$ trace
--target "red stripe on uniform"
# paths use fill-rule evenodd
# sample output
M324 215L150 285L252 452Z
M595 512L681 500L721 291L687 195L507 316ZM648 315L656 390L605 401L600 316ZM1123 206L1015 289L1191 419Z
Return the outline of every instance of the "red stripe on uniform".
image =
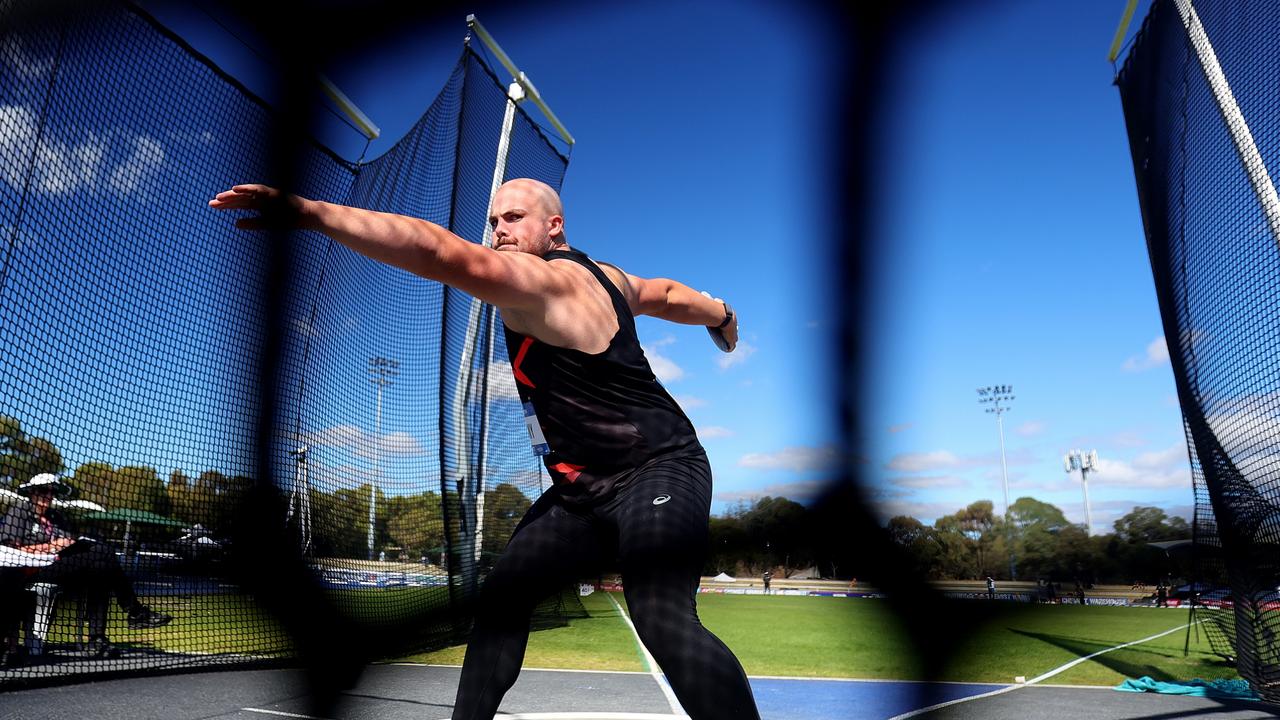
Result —
M560 473L564 476L567 481L571 483L577 480L585 466L571 464L562 462L555 465L550 466L550 469Z
M521 369L521 365L530 347L535 340L531 337L525 337L512 364L513 373L517 381L531 388L537 387L534 384Z

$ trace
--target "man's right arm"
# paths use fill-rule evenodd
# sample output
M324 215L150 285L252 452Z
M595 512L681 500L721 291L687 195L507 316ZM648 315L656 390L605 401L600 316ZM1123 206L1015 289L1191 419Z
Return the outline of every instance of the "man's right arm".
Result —
M346 206L293 196L263 185L238 185L218 195L208 204L217 210L255 210L259 215L237 219L236 226L243 229L262 230L280 227L321 232L362 255L453 287L503 309L535 311L567 291L559 272L539 258L524 253L496 251L465 240L443 227L422 219Z

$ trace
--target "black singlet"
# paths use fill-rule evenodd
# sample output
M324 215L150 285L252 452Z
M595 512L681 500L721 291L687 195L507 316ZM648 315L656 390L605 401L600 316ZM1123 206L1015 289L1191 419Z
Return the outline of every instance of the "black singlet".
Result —
M632 472L657 459L704 453L688 418L655 377L641 349L629 305L617 287L587 255L574 249L547 252L543 260L568 259L588 269L609 294L618 319L618 330L603 353L594 354L553 346L504 327L508 353L521 400L532 405L551 451L543 458L557 491L566 502L586 505L609 498Z

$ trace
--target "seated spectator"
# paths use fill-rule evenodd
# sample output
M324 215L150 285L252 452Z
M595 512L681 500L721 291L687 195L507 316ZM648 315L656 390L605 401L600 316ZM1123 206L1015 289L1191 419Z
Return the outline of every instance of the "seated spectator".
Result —
M114 594L119 605L126 613L129 628L151 628L166 625L173 619L170 615L152 610L139 601L115 554L108 545L86 538L75 539L52 521L48 514L54 495L65 496L72 490L51 473L35 475L16 490L27 496L31 502L16 504L0 521L0 544L26 553L47 556L49 563L27 567L5 567L0 580L5 595L11 596L14 588L36 583L49 583L98 598L105 604L106 594ZM99 654L109 654L112 648L105 637L90 638L90 647Z

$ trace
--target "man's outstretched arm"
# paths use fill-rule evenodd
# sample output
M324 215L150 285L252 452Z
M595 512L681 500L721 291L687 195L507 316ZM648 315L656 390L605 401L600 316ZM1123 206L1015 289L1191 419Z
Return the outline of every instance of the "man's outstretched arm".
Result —
M731 351L735 348L738 340L738 318L736 312L728 313L728 304L703 294L677 281L665 278L646 279L627 273L619 268L601 263L607 273L612 277L622 290L634 315L646 315L681 324L698 325L720 329Z
M259 215L237 219L236 226L243 229L262 230L281 227L321 232L360 254L461 290L498 307L519 310L535 309L560 293L565 286L548 264L533 256L520 253L501 253L463 239L443 227L422 219L362 209L293 196L263 185L238 185L218 195L208 204L215 209L256 211Z

